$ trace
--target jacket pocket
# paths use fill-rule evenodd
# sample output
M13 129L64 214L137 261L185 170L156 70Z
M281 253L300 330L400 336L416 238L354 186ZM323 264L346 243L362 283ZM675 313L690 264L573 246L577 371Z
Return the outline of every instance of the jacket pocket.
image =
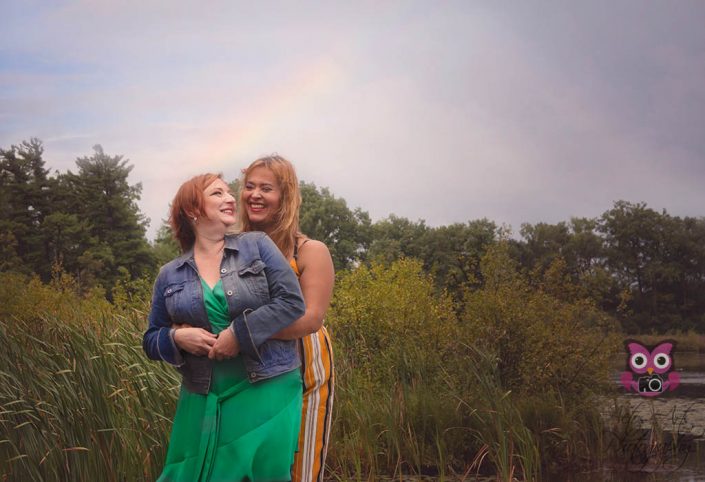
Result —
M259 259L255 259L250 265L242 267L237 273L241 276L245 276L248 274L257 275L265 268L265 263Z
M185 300L184 283L178 283L176 284L171 284L165 287L163 294L167 311L173 322L178 323L180 319L182 319L185 306L184 303Z
M265 271L264 272L265 264L262 260L258 259L253 261L250 265L240 268L238 274L246 286L256 298L258 300L262 303L266 303L270 301L269 290L269 286Z

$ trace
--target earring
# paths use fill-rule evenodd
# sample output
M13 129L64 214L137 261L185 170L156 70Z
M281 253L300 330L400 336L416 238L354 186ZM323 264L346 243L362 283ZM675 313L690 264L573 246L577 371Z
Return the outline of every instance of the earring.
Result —
M192 219L194 223L197 223L198 218L197 217L193 217Z

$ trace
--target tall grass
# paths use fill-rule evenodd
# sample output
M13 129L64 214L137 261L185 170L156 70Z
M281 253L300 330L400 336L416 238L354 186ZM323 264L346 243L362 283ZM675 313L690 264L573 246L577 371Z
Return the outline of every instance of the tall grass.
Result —
M615 339L606 320L588 303L562 300L544 291L531 289L499 252L487 260L486 287L467 296L467 320L456 318L449 299L433 295L432 281L415 261L403 260L386 267L375 263L340 277L329 321L337 352L338 392L329 466L340 480L370 480L382 473L396 478L401 474L445 476L461 479L479 474L494 474L498 480L538 480L542 472L567 465L582 466L592 463L600 452L602 427L595 394L609 383L609 359Z
M48 286L17 276L3 275L0 326L0 474L10 480L32 481L85 480L154 480L162 464L178 383L173 371L159 364L147 363L140 347L145 312L132 310L121 313L98 297L82 298L61 282Z
M337 373L333 429L326 470L330 480L403 480L409 476L427 476L439 480L466 480L487 475L502 481L535 480L550 466L589 461L599 447L602 429L584 382L574 383L572 377L595 357L583 337L569 337L569 329L560 326L561 316L571 316L570 306L555 304L546 310L547 297L528 297L523 291L501 286L488 294L478 293L472 298L476 313L485 314L493 324L490 338L478 338L481 317L459 321L449 297L434 295L433 282L415 261L403 260L389 266L371 265L340 276L328 322L334 341ZM180 380L171 366L146 360L140 345L148 304L127 295L114 297L115 304L109 304L99 292L80 294L71 279L60 275L49 285L14 274L0 273L0 480L38 481L43 480L112 481L155 480L162 467ZM543 343L524 350L512 333L520 333ZM530 383L533 369L536 380L563 380L553 388ZM571 366L560 365L564 360L576 360Z
M477 408L473 408L471 413L475 420L473 432L476 440L481 446L474 459L470 469L477 467L478 471L485 457L490 460L499 480L510 481L520 478L527 481L539 480L541 459L539 453L538 439L526 425L517 404L511 399L511 392L502 388L496 362L486 354L474 347L469 347L472 353L476 368L474 375L477 385L477 396L473 402Z

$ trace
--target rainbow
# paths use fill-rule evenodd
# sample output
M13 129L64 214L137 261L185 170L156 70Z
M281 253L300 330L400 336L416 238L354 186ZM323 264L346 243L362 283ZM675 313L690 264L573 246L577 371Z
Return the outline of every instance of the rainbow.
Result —
M255 103L256 108L248 109L249 114L244 117L242 107L226 116L223 122L224 126L216 131L212 138L208 140L207 146L198 156L208 168L224 172L227 178L230 172L237 176L239 171L233 172L258 156L270 153L276 146L267 145L267 139L271 137L271 130L276 121L283 117L294 117L316 103L318 98L329 93L331 88L338 84L341 76L340 68L327 58L306 64L297 74L286 79L275 89L263 91Z

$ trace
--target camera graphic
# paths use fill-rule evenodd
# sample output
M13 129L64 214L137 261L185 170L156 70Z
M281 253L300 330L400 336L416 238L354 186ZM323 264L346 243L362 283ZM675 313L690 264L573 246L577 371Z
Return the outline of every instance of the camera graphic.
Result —
M624 341L627 354L627 371L620 373L620 382L628 392L632 391L642 397L656 397L673 390L680 384L680 375L674 369L673 362L674 340L663 340L654 347L647 346L636 340L628 339Z
M659 393L663 391L663 379L658 375L655 374L650 376L640 377L638 379L638 392L655 393Z

